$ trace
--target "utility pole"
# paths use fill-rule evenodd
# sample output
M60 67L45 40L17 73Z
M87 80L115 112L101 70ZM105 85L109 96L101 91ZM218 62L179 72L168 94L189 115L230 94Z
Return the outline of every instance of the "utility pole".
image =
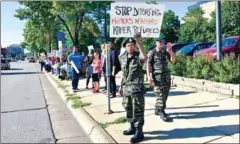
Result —
M221 61L222 59L222 45L221 41L222 41L221 24L221 1L217 0L219 1L214 2L216 3L216 38L217 42L216 40L217 50L217 60Z

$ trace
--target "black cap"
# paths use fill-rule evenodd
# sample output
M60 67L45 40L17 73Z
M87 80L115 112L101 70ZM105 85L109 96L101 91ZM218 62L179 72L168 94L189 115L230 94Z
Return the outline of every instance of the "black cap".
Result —
M136 42L133 38L127 38L125 39L124 39L123 43L123 47L126 47L126 44L129 43L133 43L135 46Z

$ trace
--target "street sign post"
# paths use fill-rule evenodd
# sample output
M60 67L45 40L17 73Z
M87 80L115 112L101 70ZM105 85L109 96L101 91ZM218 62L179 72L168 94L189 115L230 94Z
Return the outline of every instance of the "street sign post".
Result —
M58 42L58 46L60 54L60 59L62 57L63 51L63 44L62 43L64 42L65 38L65 33L60 31L59 31L57 32L56 33L56 38Z
M221 40L222 42L221 31L221 1L217 1L215 2L216 4L216 34L217 44L216 42L217 46L217 60L221 61L222 59L222 45Z
M105 44L106 54L107 52L106 61L106 70L107 84L107 89L108 103L108 114L114 113L113 112L111 109L110 98L110 78L111 74L110 61L110 55L111 57L110 53L110 49L109 44Z

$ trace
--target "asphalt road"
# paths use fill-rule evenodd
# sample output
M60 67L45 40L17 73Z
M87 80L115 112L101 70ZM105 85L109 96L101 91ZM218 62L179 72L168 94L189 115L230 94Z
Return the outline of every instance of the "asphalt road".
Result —
M47 106L44 95L44 91L41 84L41 79L44 78L44 74L39 74L39 64L35 63L29 63L26 61L21 61L17 62L11 62L11 70L2 70L1 73L1 142L4 143L56 143L59 139L55 137L54 130L52 126L52 122L49 115ZM82 142L90 142L87 136L71 117L70 117L71 121L74 121L74 127L78 129L77 133L85 138ZM63 109L70 115L70 112L65 108L63 102L59 104L60 100L56 100L61 107ZM55 95L54 100L59 97L53 87L47 86L54 92L51 92ZM51 85L48 81L44 80L46 85ZM62 132L64 135L64 130ZM59 128L57 131L59 132ZM68 130L71 131L71 129Z

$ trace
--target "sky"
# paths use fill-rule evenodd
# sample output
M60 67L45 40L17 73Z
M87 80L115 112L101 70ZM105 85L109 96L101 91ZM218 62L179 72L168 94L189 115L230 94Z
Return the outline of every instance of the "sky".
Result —
M22 21L15 17L14 16L16 8L17 10L20 6L19 3L15 1L6 2L8 1L2 1L1 4L1 43L2 47L6 47L12 44L18 44L24 41L23 32L23 30L25 26L26 21ZM197 2L161 2L159 3L165 5L165 11L170 10L174 11L177 16L179 16L180 21L181 19L185 14L188 10L188 6L195 4Z

